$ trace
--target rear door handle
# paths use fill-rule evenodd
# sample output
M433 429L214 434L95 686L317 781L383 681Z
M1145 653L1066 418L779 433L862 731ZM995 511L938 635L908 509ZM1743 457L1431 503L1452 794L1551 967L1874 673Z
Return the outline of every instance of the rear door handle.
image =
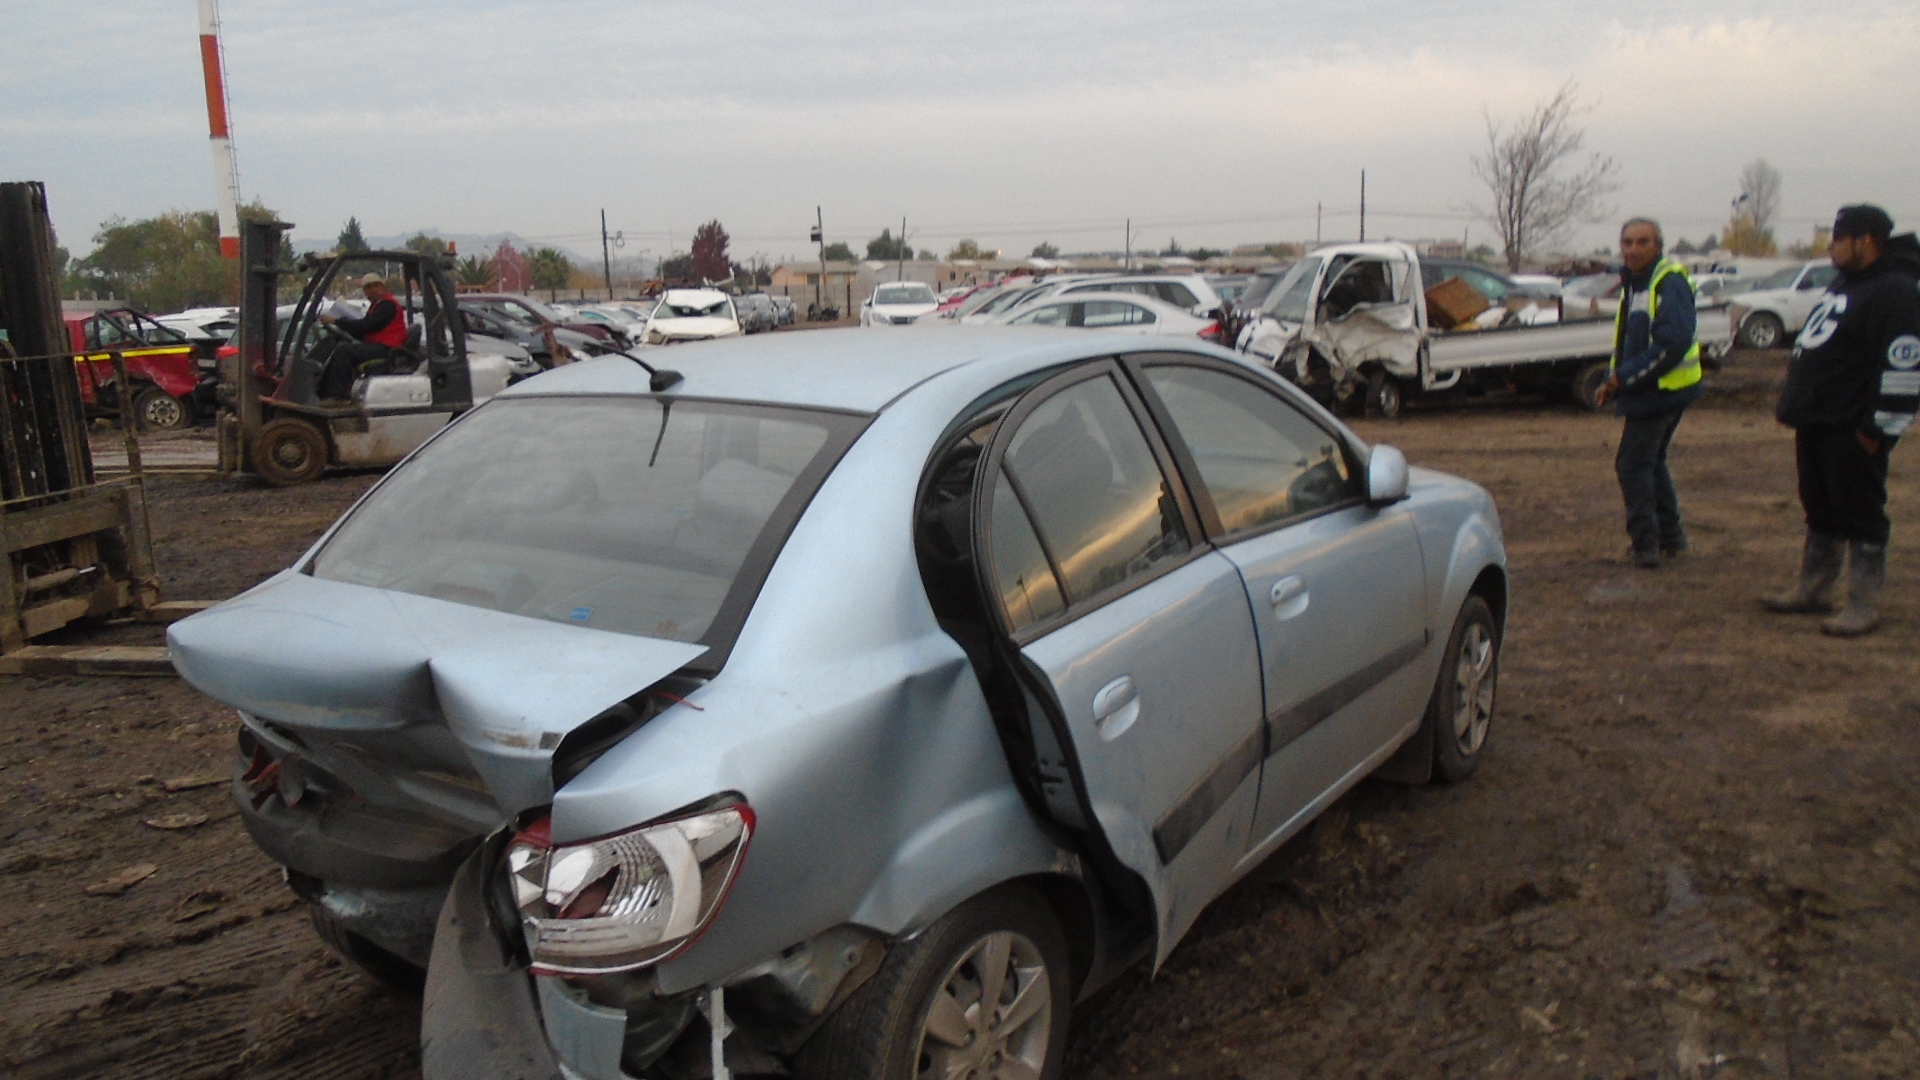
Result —
M1130 676L1121 676L1105 685L1094 695L1093 706L1095 730L1103 741L1111 741L1129 729L1138 719L1141 707L1135 682Z
M1303 578L1297 575L1289 575L1274 582L1270 589L1269 598L1277 618L1283 621L1297 617L1306 611L1310 602L1310 596Z

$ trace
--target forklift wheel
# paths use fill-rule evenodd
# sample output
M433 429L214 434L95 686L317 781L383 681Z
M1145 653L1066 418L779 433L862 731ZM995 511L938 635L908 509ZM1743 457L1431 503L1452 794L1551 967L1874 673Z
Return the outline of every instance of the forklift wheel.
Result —
M283 417L265 423L252 443L252 460L255 473L274 486L289 486L309 482L319 477L327 465L328 445L326 437L310 423L297 418Z

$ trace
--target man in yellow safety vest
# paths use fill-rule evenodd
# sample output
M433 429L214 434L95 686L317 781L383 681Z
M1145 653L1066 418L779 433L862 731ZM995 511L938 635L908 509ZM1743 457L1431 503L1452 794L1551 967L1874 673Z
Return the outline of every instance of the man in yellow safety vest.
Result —
M1598 398L1612 403L1625 421L1616 456L1616 470L1625 505L1632 560L1638 566L1651 569L1689 546L1675 487L1668 465L1668 451L1684 411L1704 393L1693 284L1684 267L1664 256L1664 239L1658 222L1637 216L1624 224L1620 235L1624 286L1618 311L1610 375Z

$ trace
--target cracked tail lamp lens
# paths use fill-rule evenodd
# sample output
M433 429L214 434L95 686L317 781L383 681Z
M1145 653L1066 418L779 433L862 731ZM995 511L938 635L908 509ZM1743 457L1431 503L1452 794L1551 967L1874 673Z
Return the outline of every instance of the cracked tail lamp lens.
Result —
M689 946L711 923L736 876L755 821L749 806L736 804L577 844L553 845L550 820L544 818L514 838L506 852L507 870L536 975L590 975L629 971L659 962Z

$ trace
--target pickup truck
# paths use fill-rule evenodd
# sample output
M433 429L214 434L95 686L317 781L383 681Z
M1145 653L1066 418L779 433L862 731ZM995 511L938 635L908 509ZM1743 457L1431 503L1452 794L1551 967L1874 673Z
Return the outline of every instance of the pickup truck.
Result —
M1561 322L1556 304L1512 297L1463 329L1432 326L1426 293L1445 282L1425 282L1420 258L1408 243L1337 244L1308 253L1270 290L1257 318L1241 333L1238 348L1271 364L1283 375L1332 405L1361 406L1367 413L1387 418L1397 417L1407 396L1502 387L1564 393L1585 407L1596 408L1595 393L1606 378L1614 331L1612 319ZM1726 320L1702 313L1699 326L1703 351L1717 359L1729 345Z
M129 309L114 309L88 313L68 313L64 318L75 357L83 404L88 416L120 414L127 411L119 400L110 356L118 351L125 364L132 401L130 411L141 428L167 430L191 427L199 417L211 417L215 407L215 362L181 332L164 325L145 313Z

